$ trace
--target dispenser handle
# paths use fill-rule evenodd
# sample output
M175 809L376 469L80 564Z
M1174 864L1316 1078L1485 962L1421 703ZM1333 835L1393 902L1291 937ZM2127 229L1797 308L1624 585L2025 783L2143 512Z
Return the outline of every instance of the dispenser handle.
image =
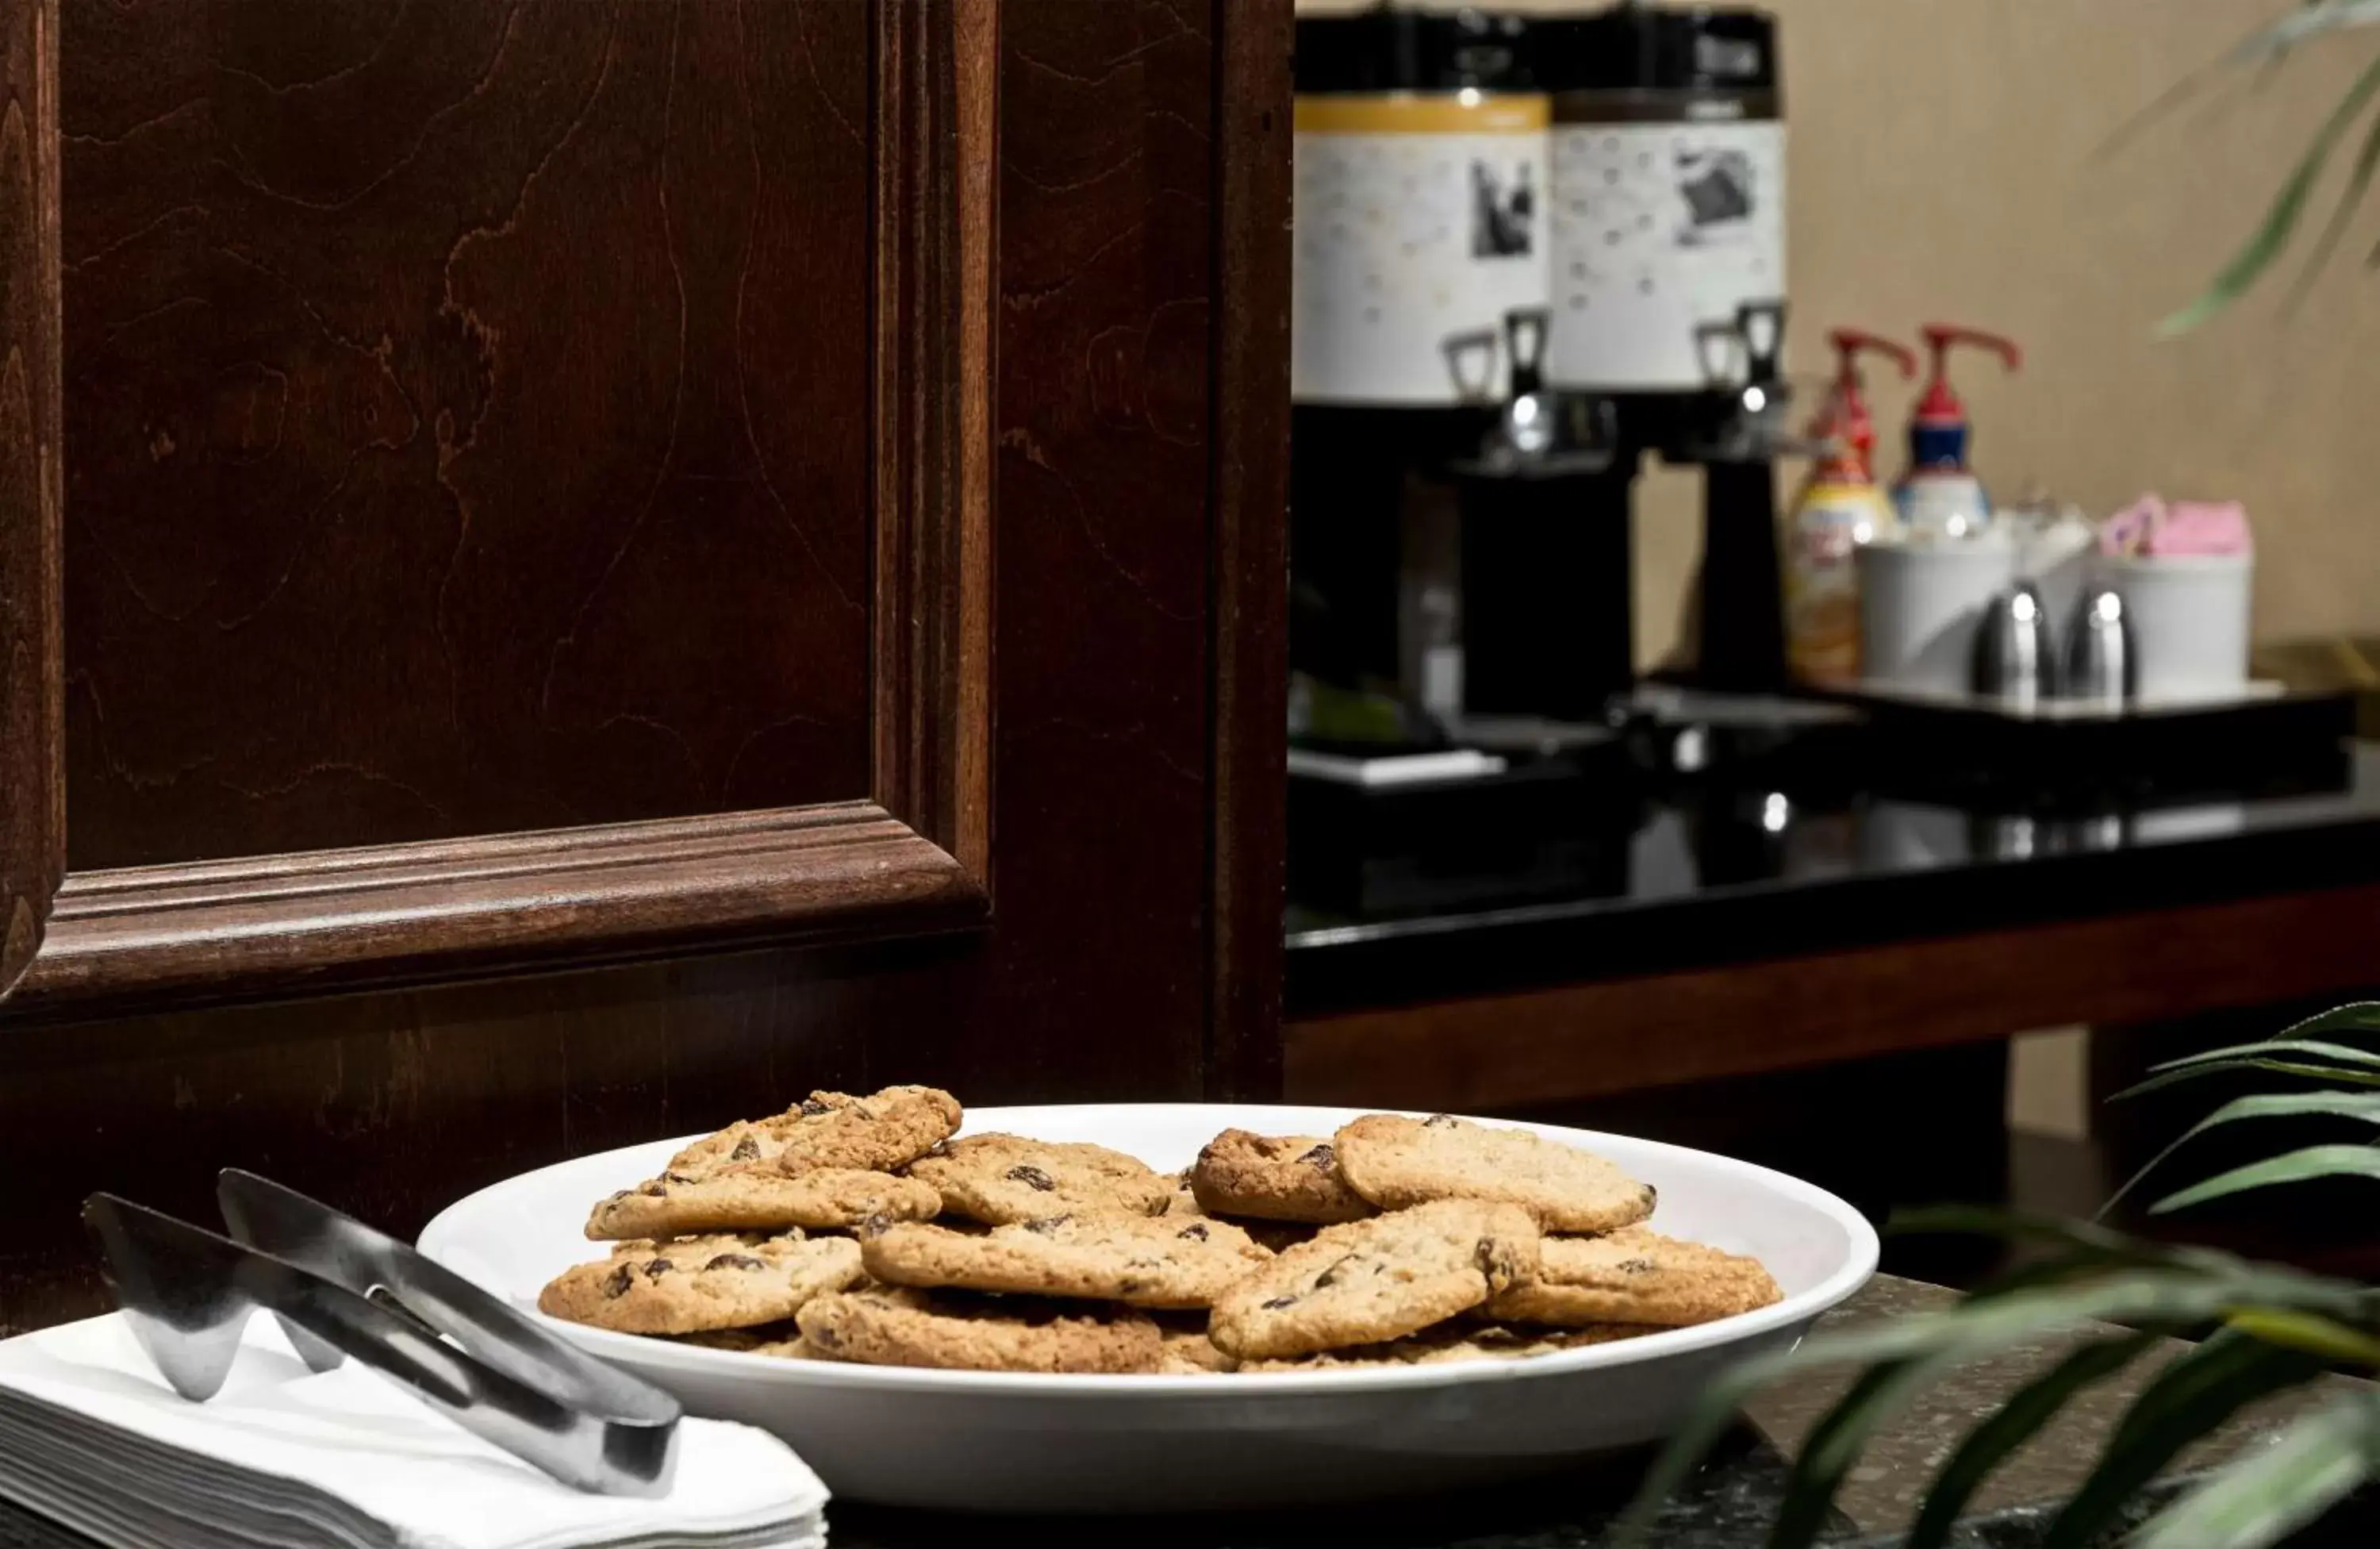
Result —
M1839 354L1841 369L1848 373L1856 357L1863 353L1883 354L1895 362L1904 379L1913 377L1918 366L1913 351L1893 340L1857 328L1839 327L1828 332L1828 342Z
M1932 323L1923 326L1921 333L1938 365L1949 348L1958 345L1967 345L1989 350L1998 355L2008 371L2014 372L2022 367L2022 350L2014 341L2003 335L1962 325Z
M1505 315L1506 346L1510 363L1510 392L1514 396L1539 392L1543 387L1543 356L1550 321L1550 309L1536 307L1510 309Z
M1737 330L1743 341L1747 359L1747 381L1753 384L1767 384L1776 381L1779 375L1779 361L1785 328L1786 302L1780 299L1750 302L1738 306Z

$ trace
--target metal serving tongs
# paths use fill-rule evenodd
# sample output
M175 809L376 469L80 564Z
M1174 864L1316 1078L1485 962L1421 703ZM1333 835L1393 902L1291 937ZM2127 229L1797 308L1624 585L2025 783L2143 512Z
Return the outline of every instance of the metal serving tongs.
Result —
M146 1353L183 1398L203 1402L222 1389L253 1311L272 1311L310 1370L326 1372L351 1356L400 1384L465 1429L577 1489L601 1494L656 1497L668 1492L674 1470L680 1404L665 1392L575 1349L504 1303L390 1237L255 1174L228 1168L219 1175L218 1199L230 1236L222 1236L103 1192L87 1200L83 1217L100 1243L119 1306Z

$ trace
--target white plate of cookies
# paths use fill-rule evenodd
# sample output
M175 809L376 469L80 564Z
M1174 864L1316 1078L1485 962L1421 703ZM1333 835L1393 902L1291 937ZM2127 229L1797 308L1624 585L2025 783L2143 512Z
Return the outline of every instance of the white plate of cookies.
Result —
M1874 1273L1878 1241L1864 1218L1834 1195L1774 1171L1685 1148L1559 1127L1316 1107L1150 1104L962 1109L937 1089L898 1086L864 1097L819 1092L789 1110L716 1133L590 1155L516 1177L449 1206L424 1231L422 1250L499 1295L539 1310L560 1334L677 1394L695 1413L751 1422L783 1436L843 1496L916 1507L1013 1512L1164 1511L1311 1504L1488 1482L1660 1439L1712 1374L1742 1358L1789 1344Z

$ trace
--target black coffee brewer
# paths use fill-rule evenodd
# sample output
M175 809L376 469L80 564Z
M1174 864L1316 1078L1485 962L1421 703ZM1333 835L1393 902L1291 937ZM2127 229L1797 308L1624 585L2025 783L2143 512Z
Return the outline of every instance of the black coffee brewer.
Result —
M1496 725L1593 724L1633 681L1633 484L1646 453L1704 470L1706 521L1694 676L1712 687L1763 689L1785 681L1772 459L1784 445L1782 137L1774 19L1760 11L1626 5L1589 14L1519 18L1481 10L1431 13L1391 7L1299 21L1293 455L1293 666L1322 684L1391 688L1425 724L1476 743Z

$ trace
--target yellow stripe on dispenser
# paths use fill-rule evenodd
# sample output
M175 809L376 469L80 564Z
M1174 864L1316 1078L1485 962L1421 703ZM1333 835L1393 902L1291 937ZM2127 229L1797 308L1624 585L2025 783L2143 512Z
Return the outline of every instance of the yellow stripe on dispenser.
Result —
M1546 129L1550 120L1549 99L1544 95L1469 91L1457 93L1312 94L1294 98L1294 128L1301 133L1476 133L1527 132Z

